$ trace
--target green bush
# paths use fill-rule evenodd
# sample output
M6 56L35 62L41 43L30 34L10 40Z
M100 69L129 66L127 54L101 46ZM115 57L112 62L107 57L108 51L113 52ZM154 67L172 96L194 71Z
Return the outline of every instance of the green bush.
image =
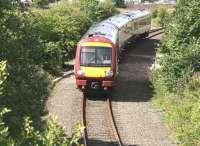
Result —
M9 137L8 127L6 126L3 120L3 117L6 116L4 115L10 111L11 110L6 109L8 108L3 108L2 110L1 108L0 115L0 145L7 146L14 144L14 140Z
M123 0L112 0L115 6L118 7L124 7L125 5Z
M9 135L8 128L3 120L6 113L7 115L7 113L11 111L9 110L8 109L4 107L0 107L0 145L11 145L13 143L12 139L9 138ZM0 101L3 94L3 91L4 83L6 79L8 74L7 75L6 68L6 63L6 62L4 61L0 62Z
M6 68L6 63L7 62L3 61L1 62L0 63L0 97L3 93L2 94L3 89L3 84L7 77Z
M156 18L158 13L158 9L154 9L156 10L153 10L152 14L152 18Z
M4 1L0 0L0 13L1 17L0 22L0 61L7 60L7 78L2 87L2 83L4 79L4 74L5 65L0 65L0 89L2 93L0 96L0 107L5 107L12 110L4 115L4 110L0 110L3 111L2 116L0 116L0 131L3 144L2 145L48 145L73 145L74 141L77 143L77 138L69 139L71 138L63 139L66 136L63 131L60 131L60 128L54 125L43 124L40 117L47 114L44 107L45 102L44 97L48 96L50 90L51 80L53 79L52 75L58 75L61 71L63 63L68 60L74 57L76 45L80 38L87 30L93 22L99 21L113 14L114 7L112 5L108 6L104 6L100 3L90 4L89 7L93 10L98 10L98 13L93 14L79 5L73 7L70 5L54 5L48 9L41 9L33 7L26 9L17 4L17 0ZM29 133L23 125L24 117L30 117L31 121L32 121L30 130L33 130L33 135L29 135ZM27 122L30 120L24 120Z
M199 144L200 138L200 126L199 122L200 118L199 111L200 113L200 105L200 79L191 79L190 83L188 84L188 88L182 93L178 95L176 94L169 93L164 89L160 87L164 87L163 86L157 79L154 83L156 90L156 94L154 98L154 102L161 110L165 112L166 118L166 120L169 124L175 135L180 146L191 146Z
M47 5L49 1L47 0L33 0L33 3L40 6Z
M42 132L37 130L33 127L33 122L29 119L31 118L27 117L23 118L22 123L23 123L21 132L17 133L18 137L13 139L10 135L14 135L8 131L8 127L7 126L3 120L5 117L7 113L8 115L11 111L4 107L3 110L1 106L0 113L0 145L5 146L9 146L13 145L18 146L32 146L36 145L43 146L76 146L74 145L79 146L79 145L78 141L81 136L83 129L82 127L78 126L76 128L72 135L72 137L68 137L65 133L64 130L57 125L55 119L50 119L44 127L44 129ZM2 100L3 91L3 84L5 81L8 75L6 72L6 62L0 62L0 100Z
M21 145L28 146L36 146L34 145L43 146L80 146L79 142L78 142L81 136L83 129L83 128L78 125L73 132L72 137L68 137L63 129L56 124L56 122L55 118L49 119L44 128L44 131L42 132L35 130L35 127L34 129L33 124L29 117L25 117L24 119L23 126L23 130L19 138L15 141L14 142L16 146L23 146Z
M199 123L200 117L198 113L200 112L199 106L200 104L200 82L199 78L194 78L193 75L200 71L200 16L199 18L200 10L200 1L198 0L184 1L186 0L180 0L177 4L176 10L171 17L171 19L166 26L166 34L158 49L157 48L157 53L162 54L161 57L157 58L158 62L161 66L153 75L152 80L155 90L155 101L158 106L162 110L166 113L166 118L174 132L181 146L191 146L199 144L200 140L200 125Z
M200 52L199 48L200 42L199 38L200 32L199 34L200 26L199 15L198 15L200 8L199 6L200 2L195 0L191 0L193 1L183 3L179 3L175 12L173 15L172 20L167 26L166 31L166 36L158 49L158 53L164 54L163 55L159 62L162 66L161 73L163 76L164 81L165 79L165 84L170 91L176 92L180 88L184 89L185 85L187 85L188 79L194 72L198 72L200 69Z
M157 8L152 12L153 23L157 26L163 26L161 27L165 26L165 25L167 22L168 18L170 14L167 8L168 7L162 6L161 6Z
M66 5L60 5L58 6L54 6L51 8L46 10L40 9L33 9L32 12L33 16L31 18L31 25L36 35L39 36L41 41L44 45L41 52L43 53L43 68L47 71L54 75L59 74L61 71L63 63L73 58L74 57L76 45L78 41L81 37L87 30L91 24L88 18L85 14L78 11Z
M13 135L17 135L21 132L22 126L23 116L30 116L34 120L35 124L39 123L41 115L45 114L44 113L44 108L43 106L44 102L41 102L41 97L48 94L49 90L50 80L49 74L42 69L43 60L42 55L42 49L43 45L33 31L28 20L30 14L26 12L21 12L18 10L12 10L5 12L0 22L0 45L1 43L0 52L1 52L0 57L1 60L7 60L7 71L9 75L5 83L4 88L4 93L1 98L0 102L0 106L4 106L13 110L5 116L4 120L9 127L9 129Z
M86 13L88 16L92 24L93 23L98 22L107 18L117 13L118 13L118 12L112 3L108 2L110 1L104 3L103 1L102 3L97 0L79 0L79 6L81 11Z

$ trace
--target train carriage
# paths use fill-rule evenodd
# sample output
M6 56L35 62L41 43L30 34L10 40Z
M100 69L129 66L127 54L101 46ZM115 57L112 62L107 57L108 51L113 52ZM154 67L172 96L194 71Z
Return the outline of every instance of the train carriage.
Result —
M102 88L106 90L114 86L115 86L115 80L118 73L118 64L119 56L128 40L134 37L142 36L146 36L150 30L151 24L151 16L149 12L145 11L141 11L133 11L111 17L91 27L83 37L80 41L77 46L75 64L74 70L75 72L76 84L78 88L83 89L98 89Z

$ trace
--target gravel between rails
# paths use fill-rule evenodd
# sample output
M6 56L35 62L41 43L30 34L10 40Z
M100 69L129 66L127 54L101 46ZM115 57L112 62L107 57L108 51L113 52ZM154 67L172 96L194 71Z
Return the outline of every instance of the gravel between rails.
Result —
M119 69L120 73L118 81L118 86L113 90L111 94L113 111L115 120L123 143L128 146L176 146L169 137L168 131L166 127L162 121L162 115L154 110L151 105L151 99L153 95L153 91L148 87L149 68L152 64L154 60L155 52L154 50L156 46L154 45L162 38L162 34L153 36L148 39L137 41L136 43L129 45L128 49L125 54L121 64L120 63ZM47 102L47 107L49 114L57 116L57 120L60 125L66 127L67 134L71 135L72 130L75 125L80 121L80 109L82 93L75 88L74 76L61 80L58 84L56 84L52 93ZM96 143L97 146L99 142L104 143L104 145L109 145L110 141L106 139L103 139L104 136L108 137L108 133L105 129L101 129L102 126L108 123L104 123L105 120L101 117L90 117L102 124L98 126L97 132L92 134L92 143ZM95 108L100 106L95 104L97 99L91 100L89 104L93 104L88 111L92 112ZM91 128L95 128L92 123L91 125L87 125ZM100 110L96 115L100 112L102 112L100 108Z
M110 132L110 128L108 124L108 121L106 113L105 114L106 109L105 105L105 101L93 100L87 100L86 105L86 124L88 136L88 145L91 146L111 146L111 142L113 146L113 139Z

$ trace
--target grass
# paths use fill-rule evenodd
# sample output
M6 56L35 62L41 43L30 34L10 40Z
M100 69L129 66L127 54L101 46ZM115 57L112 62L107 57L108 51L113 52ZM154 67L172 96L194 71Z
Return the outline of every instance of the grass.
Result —
M74 65L75 63L75 58L69 61L65 62L66 65Z

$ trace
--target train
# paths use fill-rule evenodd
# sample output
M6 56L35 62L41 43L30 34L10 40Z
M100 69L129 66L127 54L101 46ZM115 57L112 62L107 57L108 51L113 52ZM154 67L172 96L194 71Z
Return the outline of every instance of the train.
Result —
M135 39L139 37L147 37L149 33L151 26L151 13L147 11L141 10L136 10L127 12L113 16L101 22L90 27L89 29L78 43L77 45L76 52L74 70L75 77L76 83L76 87L84 91L88 89L102 89L107 91L116 85L116 79L119 73L118 69L118 65L120 60L120 57L126 45L130 40Z

